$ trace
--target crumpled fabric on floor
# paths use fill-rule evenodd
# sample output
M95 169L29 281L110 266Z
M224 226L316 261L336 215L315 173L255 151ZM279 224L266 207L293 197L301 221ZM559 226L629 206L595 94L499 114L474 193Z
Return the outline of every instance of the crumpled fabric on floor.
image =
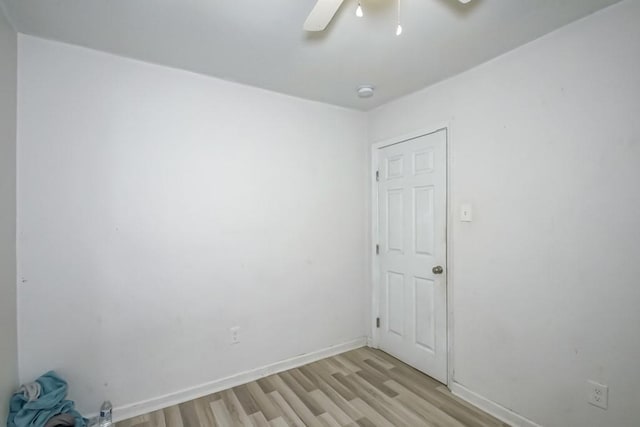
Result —
M34 400L32 391L38 386L28 385L20 388L11 398L10 403L9 414L7 420L7 427L45 427L48 421L57 416L63 414L69 414L75 419L75 427L86 427L86 420L75 410L74 402L65 399L67 392L67 383L54 372L50 371L35 380L40 386L40 392L38 397Z
M40 395L41 391L41 387L40 383L36 382L31 383L22 385L17 391L16 393L22 393L28 400L30 402L38 399Z

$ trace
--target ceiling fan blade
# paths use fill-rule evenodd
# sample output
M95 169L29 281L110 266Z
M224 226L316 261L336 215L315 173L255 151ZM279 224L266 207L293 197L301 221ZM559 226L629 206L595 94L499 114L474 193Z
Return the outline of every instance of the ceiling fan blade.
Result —
M305 31L317 32L318 31L323 31L331 21L333 17L344 0L318 0L316 4L305 22L303 27Z

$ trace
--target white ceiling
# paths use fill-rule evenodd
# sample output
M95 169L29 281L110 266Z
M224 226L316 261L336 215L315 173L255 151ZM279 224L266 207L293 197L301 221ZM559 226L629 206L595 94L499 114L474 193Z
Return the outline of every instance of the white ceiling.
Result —
M332 23L323 34L307 34L301 28L316 0L0 0L4 2L10 19L20 32L80 45L138 59L193 71L301 97L358 109L367 110L461 72L617 1L613 0L474 0L466 6L455 0L402 0L402 24L405 32L399 37L395 36L397 0L362 0L365 18L355 18L356 0L346 0ZM362 83L376 86L376 96L367 100L357 98L355 90Z

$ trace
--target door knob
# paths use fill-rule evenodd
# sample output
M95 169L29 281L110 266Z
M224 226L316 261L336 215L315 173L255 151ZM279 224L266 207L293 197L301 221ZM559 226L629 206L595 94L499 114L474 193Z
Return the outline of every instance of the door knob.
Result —
M442 274L444 270L442 266L436 266L432 268L433 275L434 274Z

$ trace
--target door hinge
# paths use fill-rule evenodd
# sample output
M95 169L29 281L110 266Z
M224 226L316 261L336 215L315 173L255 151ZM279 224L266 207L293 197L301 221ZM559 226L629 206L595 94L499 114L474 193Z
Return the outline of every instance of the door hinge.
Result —
M376 177L376 181L379 181L379 171L377 170L375 175Z
M380 317L377 317L376 320L376 328L380 328Z
M376 255L379 255L380 251L380 249L379 244L376 244Z

